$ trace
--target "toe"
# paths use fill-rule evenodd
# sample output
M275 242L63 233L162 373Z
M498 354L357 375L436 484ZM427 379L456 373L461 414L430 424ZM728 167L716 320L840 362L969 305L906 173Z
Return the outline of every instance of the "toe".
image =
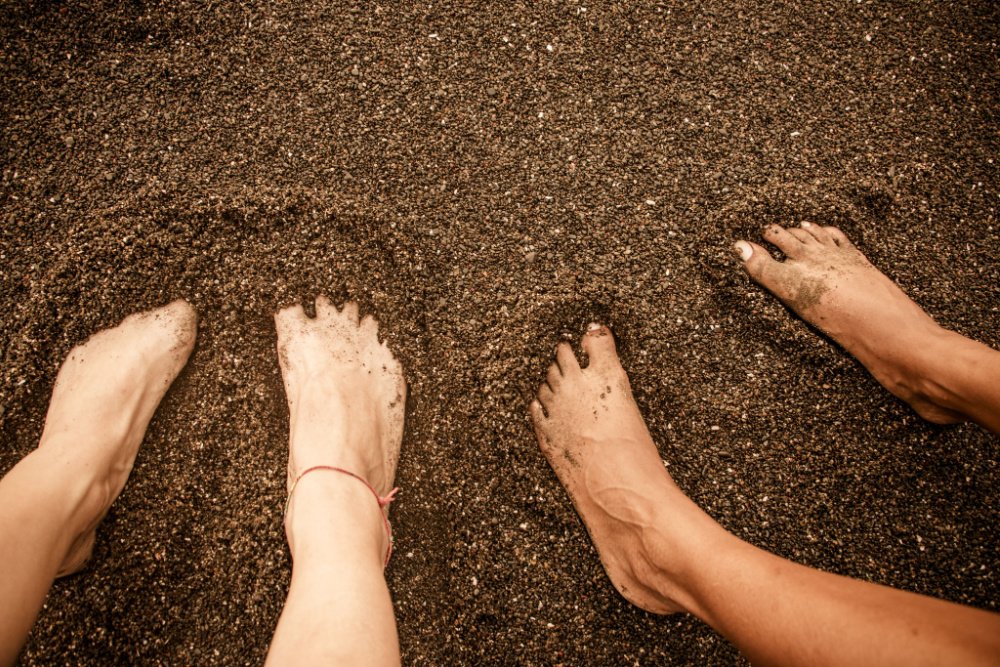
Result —
M351 323L355 325L359 325L359 311L358 304L353 301L349 301L344 304L344 306L340 314Z
M796 257L802 254L803 246L802 241L785 228L775 224L771 224L764 230L764 238L769 242L775 245L788 257Z
M548 383L543 383L538 390L537 400L548 410L552 404L554 399L554 394Z
M811 223L807 221L804 221L800 223L801 229L810 234L813 239L825 245L831 245L833 241L830 235L825 227Z
M580 370L579 365L570 345L566 342L562 342L557 346L556 353L556 357L559 368L563 375Z
M787 268L784 264L773 259L768 251L758 245L747 241L738 241L734 246L740 256L749 275L757 282L782 299L787 299L789 295L789 282L786 275Z
M796 238L800 243L808 245L815 244L816 240L806 229L791 227L786 228L786 230L789 234Z
M367 337L376 338L377 340L378 330L378 321L371 315L367 315L360 321L360 328L363 335Z
M172 302L163 308L169 319L170 325L170 334L175 337L175 349L186 349L189 353L193 346L197 333L198 317L197 313L191 304L181 298Z
M552 444L547 432L548 419L543 406L538 399L531 401L529 407L529 411L537 440L542 451L548 458L552 449Z
M278 311L274 316L275 323L279 332L286 331L291 327L305 322L307 317L301 304L296 304Z
M557 390L562 383L563 377L561 372L557 364L551 364L548 370L546 381L553 390Z
M834 243L840 246L847 246L849 247L853 245L844 233L839 228L832 226L825 226L824 229L830 237Z
M197 323L198 316L196 311L192 305L184 299L177 299L165 306L165 309L181 322L189 323Z
M332 302L324 295L318 295L315 300L315 310L317 318L326 318L336 313L336 310Z
M537 430L541 424L545 422L547 418L546 418L543 407L538 399L533 399L529 405L529 412L531 416L533 424Z
M595 323L591 323L582 338L581 345L589 358L591 366L605 366L616 363L618 359L613 336L609 328Z

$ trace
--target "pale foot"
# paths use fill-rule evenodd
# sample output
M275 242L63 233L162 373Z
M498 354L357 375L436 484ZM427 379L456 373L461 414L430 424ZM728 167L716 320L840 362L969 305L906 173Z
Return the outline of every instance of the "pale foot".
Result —
M340 312L324 296L316 298L316 318L309 318L299 305L284 309L275 316L279 357L290 415L290 447L288 467L289 489L300 473L314 466L334 466L348 470L365 479L383 497L392 489L403 434L406 388L402 368L386 345L379 342L377 322L370 315L359 321L358 304L349 301ZM365 488L359 482L337 472L315 471L301 480L290 500L286 528L291 531L292 522L288 520L296 511L296 499L308 485L345 484L354 490ZM361 495L368 494L364 502L376 502L369 492L362 490Z
M765 239L777 246L788 258L783 262L775 261L765 249L754 243L738 241L736 247L750 276L774 294L804 319L825 332L863 363L877 380L891 392L908 403L924 418L935 423L952 423L968 420L965 415L946 406L944 392L926 372L928 351L940 345L947 333L895 284L871 264L838 228L802 222L802 228L786 228L770 224L765 231Z
M86 499L79 509L72 545L56 576L72 574L83 567L91 555L97 526L125 485L149 422L166 391L185 364L194 346L198 319L192 307L181 299L164 307L130 316L117 327L99 332L82 345L73 349L59 371L53 391L39 448L64 465L73 466L74 476L87 484Z
M685 544L697 543L709 519L684 495L668 475L633 398L628 378L619 361L611 333L606 327L591 325L581 343L590 359L588 367L581 369L568 343L558 345L556 359L529 410L541 449L581 515L612 584L627 600L648 611L663 614L686 610L682 592L673 586L678 574L669 565L678 561ZM688 533L680 538L675 534L681 525L689 527Z

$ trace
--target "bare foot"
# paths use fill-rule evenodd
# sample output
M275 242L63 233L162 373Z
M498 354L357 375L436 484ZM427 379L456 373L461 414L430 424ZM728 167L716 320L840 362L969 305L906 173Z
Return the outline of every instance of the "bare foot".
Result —
M72 574L83 567L91 555L97 526L125 485L149 422L166 391L185 364L194 346L197 324L196 312L186 301L178 300L164 307L130 316L117 327L99 332L82 345L73 349L59 371L53 391L39 448L54 453L90 485L81 514L80 528L57 576Z
M693 527L682 540L674 534L681 525L700 526L710 521L678 488L666 471L633 398L628 378L618 359L611 332L605 327L592 324L582 339L582 346L590 359L588 367L581 369L568 343L558 345L556 359L530 408L531 415L540 447L572 499L596 547L606 571L614 586L627 600L648 611L664 614L683 610L687 607L671 585L671 572L663 564L677 559L684 544L697 543L700 534ZM656 520L657 515L667 515L667 521Z
M402 368L385 344L379 342L377 321L369 315L359 322L358 304L349 301L340 312L324 296L316 298L316 318L309 318L299 305L284 309L275 316L279 357L290 415L290 448L288 468L289 487L300 473L316 465L336 466L351 471L368 481L382 497L392 489L403 433L406 387ZM337 473L317 473L304 477L298 488L334 474L361 488L359 483ZM295 512L295 499L300 493L297 489L289 506L289 517Z
M965 415L946 406L941 393L924 371L924 353L947 333L897 286L870 263L839 229L803 222L801 228L785 228L772 224L765 229L765 239L777 246L789 259L778 263L762 246L744 241L737 242L736 247L750 276L773 293L800 316L826 333L862 362L879 382L895 395L907 402L924 418L934 423L951 423L967 420Z

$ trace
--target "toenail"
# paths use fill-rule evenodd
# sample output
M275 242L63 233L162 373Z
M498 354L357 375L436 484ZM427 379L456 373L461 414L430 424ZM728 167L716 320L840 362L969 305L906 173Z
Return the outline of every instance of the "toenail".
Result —
M747 261L753 254L753 250L751 246L747 243L743 241L740 241L734 244L734 249L743 261Z
M587 329L591 332L596 331L602 328L603 327L599 324L594 322L592 322L588 325Z
M811 223L810 223L806 221L802 221L800 226L803 228L807 228L811 226Z

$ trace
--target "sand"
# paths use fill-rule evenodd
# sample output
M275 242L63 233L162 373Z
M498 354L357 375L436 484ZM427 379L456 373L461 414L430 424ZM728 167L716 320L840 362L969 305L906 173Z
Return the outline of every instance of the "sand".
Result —
M762 223L807 220L840 225L868 256L945 326L1000 347L1000 229L996 214L999 5L989 2L710 2L692 4L460 3L275 3L251 8L215 2L13 2L0 9L0 223L0 473L36 446L57 367L71 347L130 313L184 296L203 317L195 353L154 417L128 485L103 524L89 570L55 584L24 651L23 664L260 664L288 589L290 562L281 527L288 424L270 316L278 307L322 293L373 312L406 370L412 395L393 511L397 551L388 572L406 665L729 665L743 662L731 644L691 617L654 617L629 606L608 583L580 522L534 442L525 407L561 339L575 339L592 318L613 326L640 405L672 475L714 518L749 542L815 567L990 609L998 609L998 440L975 425L930 426L880 387L861 366L746 278L729 247L737 238L758 238Z

